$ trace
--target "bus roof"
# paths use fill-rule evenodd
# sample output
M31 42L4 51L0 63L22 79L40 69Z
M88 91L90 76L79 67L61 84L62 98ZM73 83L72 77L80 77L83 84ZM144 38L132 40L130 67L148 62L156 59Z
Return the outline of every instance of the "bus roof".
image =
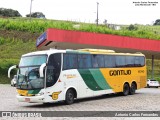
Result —
M99 49L90 49L86 48L88 49L82 49L74 50L68 49L70 50L66 50L66 52L73 53L78 53L91 54L104 54L117 55L123 55L136 56L134 55L139 56L145 56L145 55L139 52L133 53L117 53L113 50Z
M43 55L44 54L49 55L55 53L65 53L65 50L52 49L52 48L48 50L38 51L32 52L22 55L22 57L28 56L39 55Z
M22 57L36 55L40 55L44 54L49 55L55 53L75 53L79 54L77 53L88 54L103 54L118 55L125 55L136 56L134 55L139 56L143 56L145 55L139 52L140 53L117 53L113 50L99 49L88 49L90 48L82 49L76 49L78 50L68 49L64 50L54 49L50 48L52 49L46 50L33 52L22 55Z

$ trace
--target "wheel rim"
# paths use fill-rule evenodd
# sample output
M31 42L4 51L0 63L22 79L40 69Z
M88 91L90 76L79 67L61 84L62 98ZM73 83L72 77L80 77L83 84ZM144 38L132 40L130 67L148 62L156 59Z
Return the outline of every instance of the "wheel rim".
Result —
M66 100L67 104L72 104L74 101L74 95L73 91L69 90L67 93Z
M68 94L68 99L69 101L73 101L73 94L71 93Z
M135 84L132 84L131 87L131 92L134 93L135 93L135 87L136 89Z
M127 84L125 84L124 87L124 94L127 95L128 95L129 91L129 88Z

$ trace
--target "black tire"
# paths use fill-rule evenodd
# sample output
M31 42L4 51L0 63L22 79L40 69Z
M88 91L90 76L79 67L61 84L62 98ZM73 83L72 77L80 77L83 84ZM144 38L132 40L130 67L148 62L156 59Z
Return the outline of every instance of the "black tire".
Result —
M52 103L47 102L45 103L41 103L44 105L50 105Z
M150 87L147 83L147 88L151 88Z
M69 89L66 93L66 95L65 100L66 104L70 105L71 104L74 102L75 94L74 96L74 91L71 89Z
M121 93L125 96L127 96L129 94L130 88L128 84L126 82L123 87L123 92Z
M130 95L136 94L135 93L136 89L136 84L134 83L132 83L130 89Z

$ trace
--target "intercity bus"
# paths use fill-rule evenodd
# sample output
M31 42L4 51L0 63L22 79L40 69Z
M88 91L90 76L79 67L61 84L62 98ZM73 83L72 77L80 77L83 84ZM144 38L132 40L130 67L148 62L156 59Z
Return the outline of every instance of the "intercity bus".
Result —
M52 102L64 101L68 104L72 104L75 99L97 96L106 94L115 93L121 93L125 96L135 94L135 91L146 86L146 69L145 56L141 53L133 53L135 54L127 53L117 53L113 50L95 49L64 50L50 49L51 50L40 51L29 53L22 56L19 65L15 65L9 68L8 73L9 78L10 76L10 71L14 68L18 68L17 77L17 97L18 101L23 102L49 103Z

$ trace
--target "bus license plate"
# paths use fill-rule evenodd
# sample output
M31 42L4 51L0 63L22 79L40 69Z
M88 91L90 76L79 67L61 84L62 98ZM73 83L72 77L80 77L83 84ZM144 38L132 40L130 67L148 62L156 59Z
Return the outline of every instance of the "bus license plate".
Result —
M30 102L30 98L25 98L25 100L26 102Z

